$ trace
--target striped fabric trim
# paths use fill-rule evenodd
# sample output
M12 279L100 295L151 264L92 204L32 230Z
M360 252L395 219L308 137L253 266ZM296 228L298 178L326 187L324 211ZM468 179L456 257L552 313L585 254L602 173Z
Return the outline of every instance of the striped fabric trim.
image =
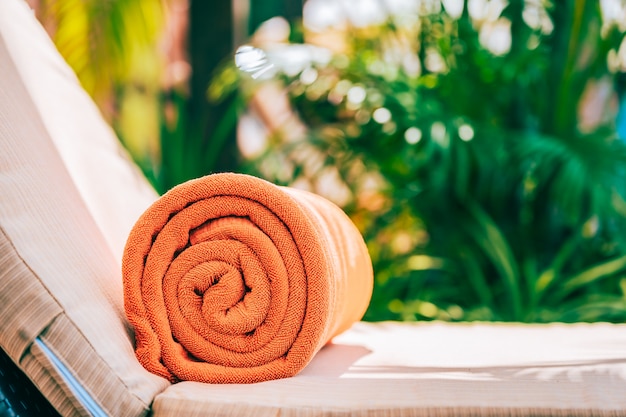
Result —
M46 328L54 318L61 313L62 309L29 268L18 255L4 229L0 225L0 344L13 360L17 363L34 338Z
M60 414L66 417L79 417L88 416L87 411L73 395L63 380L57 377L56 371L49 366L49 361L43 354L37 346L33 345L31 349L25 354L20 364L20 368L25 372L41 392Z
M88 412L91 417L109 417L96 401L74 376L70 370L52 351L38 336L34 342L47 356L56 370L61 376L66 384L72 392L74 396Z

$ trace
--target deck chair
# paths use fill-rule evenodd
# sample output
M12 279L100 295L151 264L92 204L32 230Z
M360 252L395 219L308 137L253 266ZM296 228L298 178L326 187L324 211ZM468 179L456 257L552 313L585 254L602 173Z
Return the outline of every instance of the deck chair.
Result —
M0 415L26 415L31 404L34 415L138 417L195 416L498 416L626 416L626 325L605 323L532 325L512 323L358 323L322 349L304 370L294 377L252 384L206 384L186 381L174 384L145 370L135 358L133 332L125 319L120 264L125 240L135 220L158 197L123 148L23 0L1 0L0 5L0 348L5 361L0 361ZM9 394L24 390L19 406ZM41 402L29 393L41 393Z

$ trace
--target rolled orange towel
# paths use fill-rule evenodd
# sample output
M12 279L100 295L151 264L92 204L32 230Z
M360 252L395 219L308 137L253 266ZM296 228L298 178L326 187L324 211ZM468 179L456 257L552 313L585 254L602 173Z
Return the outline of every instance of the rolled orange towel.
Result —
M172 381L188 380L212 383L249 383L293 376L307 365L318 350L334 336L345 330L362 317L370 300L373 282L372 264L362 237L344 212L326 199L305 191L275 185L248 175L227 173L210 175L176 186L156 201L139 219L129 235L122 262L126 314L135 331L137 357L145 368Z

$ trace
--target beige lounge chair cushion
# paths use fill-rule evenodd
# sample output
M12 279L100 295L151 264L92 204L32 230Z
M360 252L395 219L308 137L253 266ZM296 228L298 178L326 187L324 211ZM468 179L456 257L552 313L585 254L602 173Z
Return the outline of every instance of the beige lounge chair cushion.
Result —
M84 412L73 391L65 385L41 346L32 342L38 337L65 365L106 413L115 416L136 416L148 413L153 396L168 386L166 381L145 371L135 359L130 330L125 319L122 301L121 255L127 234L138 216L157 196L127 157L115 137L54 47L47 35L23 0L0 0L0 346L24 369L56 407L67 415Z
M363 416L373 417L444 416L611 416L626 415L626 325L598 324L573 324L525 325L521 324L383 323L358 323L347 332L335 338L334 343L324 348L302 373L293 378L250 385L208 385L191 382L175 384L156 397L153 417L248 416L264 417Z

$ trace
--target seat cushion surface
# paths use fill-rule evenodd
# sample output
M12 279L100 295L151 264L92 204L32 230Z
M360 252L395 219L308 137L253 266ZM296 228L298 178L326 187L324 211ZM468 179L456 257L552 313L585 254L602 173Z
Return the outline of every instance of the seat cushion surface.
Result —
M330 416L343 415L366 416L483 416L494 415L545 416L549 415L570 416L626 415L626 325L604 324L559 324L537 325L486 323L471 324L429 323L387 323L358 323L323 349L303 372L296 377L250 385L210 385L188 382L173 385L157 396L153 409L155 417L176 416L229 416L244 415L267 416Z

